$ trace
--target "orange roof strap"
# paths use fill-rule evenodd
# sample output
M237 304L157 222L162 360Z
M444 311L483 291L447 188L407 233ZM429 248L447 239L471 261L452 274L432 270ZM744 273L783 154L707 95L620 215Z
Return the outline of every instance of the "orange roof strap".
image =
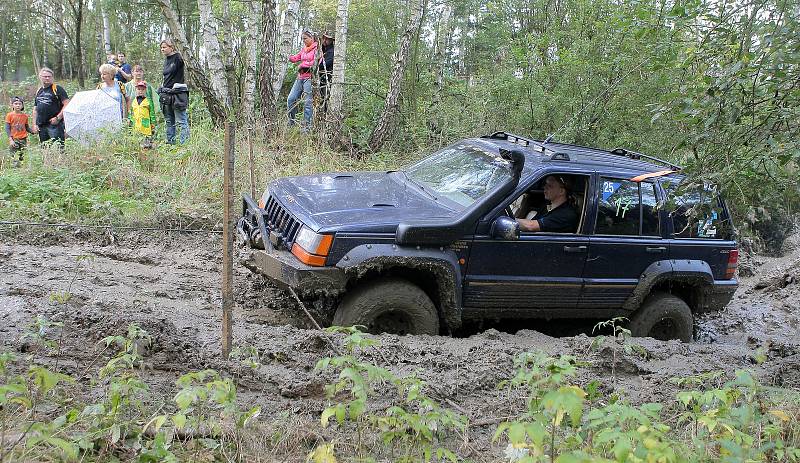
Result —
M678 171L672 170L663 170L661 171L653 172L644 174L631 178L630 181L636 182L640 182L646 179L655 177L659 177L671 174Z

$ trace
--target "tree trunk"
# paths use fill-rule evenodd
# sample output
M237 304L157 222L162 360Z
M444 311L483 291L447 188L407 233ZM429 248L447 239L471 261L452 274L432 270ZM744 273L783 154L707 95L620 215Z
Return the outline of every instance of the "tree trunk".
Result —
M256 72L258 41L260 34L259 21L262 15L260 10L262 5L258 2L252 2L247 12L245 19L245 29L248 33L244 38L244 47L246 51L247 57L245 65L245 72L244 83L242 93L242 109L249 126L253 126L255 115L254 95L256 84Z
M185 64L185 68L189 75L190 80L194 88L198 89L203 96L215 126L221 127L227 119L227 107L223 104L224 98L217 94L214 88L210 85L209 80L204 71L200 63L196 58L187 41L185 33L171 4L171 0L157 0L163 15L171 31L172 37L177 49L181 54Z
M100 11L101 11L103 31L103 42L104 48L106 55L111 54L112 50L110 34L110 29L108 16L105 10L101 7Z
M38 75L40 68L42 67L35 39L35 34L30 33L29 37L29 41L32 55L32 60L34 68L34 72Z
M389 81L385 105L376 125L368 141L368 148L374 152L380 150L392 131L399 107L399 96L408 60L412 40L416 35L420 26L424 4L424 0L412 0L410 14L405 31L401 37L397 51L393 57L393 66Z
M260 38L261 50L261 56L259 72L259 79L261 114L264 124L268 132L273 128L276 112L276 94L274 90L274 77L273 77L276 28L276 7L275 0L263 0L262 11L262 17Z
M95 19L94 24L96 39L97 46L95 50L95 63L105 63L105 55L103 55L104 49L104 42L103 35L102 20L99 14L95 14L94 17ZM96 71L92 70L87 74L91 76L94 75Z
M0 24L0 81L6 80L6 63L8 59L7 35L8 31L8 21L2 21L2 24Z
M279 94L285 78L288 64L288 56L292 48L293 40L297 32L296 31L300 0L287 0L287 8L283 17L281 29L280 40L275 52L274 58L276 65L273 83L273 91L275 95Z
M428 116L428 126L431 133L441 135L446 122L439 109L442 102L442 94L444 90L444 76L446 67L449 60L449 42L451 34L450 26L451 8L449 5L444 5L441 17L438 22L432 71L435 78L435 84L432 101L431 112Z
M77 75L79 86L83 89L85 86L85 72L84 61L81 37L81 32L83 21L83 16L84 0L77 0L75 23L75 52L77 71Z
M335 46L335 50L331 82L330 81L329 116L332 121L331 129L338 131L342 128L340 122L344 119L343 110L347 42L348 26L349 0L339 0L336 19Z
M217 35L218 28L216 19L212 10L211 0L197 0L198 7L200 14L201 28L203 39L207 52L208 71L211 79L211 84L216 94L228 109L232 105L225 66L222 59L220 46Z

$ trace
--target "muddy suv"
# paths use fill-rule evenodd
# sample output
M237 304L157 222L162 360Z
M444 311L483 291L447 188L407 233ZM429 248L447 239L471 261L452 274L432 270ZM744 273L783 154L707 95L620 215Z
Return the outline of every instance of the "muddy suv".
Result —
M712 187L678 196L672 194L682 179L679 167L662 160L622 149L610 151L531 139L500 132L488 136L460 141L401 171L336 173L276 179L257 202L245 195L237 233L252 250L244 264L281 286L290 288L329 323L340 325L365 325L370 332L428 334L451 333L468 319L553 318L605 319L626 316L633 335L690 341L695 313L724 308L738 286L735 277L738 253L727 208ZM542 186L549 175L569 186L569 204L579 219L570 232L521 232L517 221L546 206Z

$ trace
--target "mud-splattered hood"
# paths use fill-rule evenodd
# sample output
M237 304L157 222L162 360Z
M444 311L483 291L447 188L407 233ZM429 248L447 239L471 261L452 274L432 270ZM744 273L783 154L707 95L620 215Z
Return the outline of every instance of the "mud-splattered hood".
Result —
M270 194L305 224L318 231L331 229L394 232L398 223L411 219L417 219L453 217L457 212L447 204L437 200L407 181L403 172L391 171L387 172L361 172L325 174L297 177L287 177L276 180L269 185Z

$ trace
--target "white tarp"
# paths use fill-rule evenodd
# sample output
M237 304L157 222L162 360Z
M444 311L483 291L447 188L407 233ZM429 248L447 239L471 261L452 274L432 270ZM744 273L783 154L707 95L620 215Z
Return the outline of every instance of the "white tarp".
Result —
M73 95L69 103L64 110L65 129L66 135L83 143L88 143L99 137L102 133L117 130L123 125L119 102L100 90L80 91Z

